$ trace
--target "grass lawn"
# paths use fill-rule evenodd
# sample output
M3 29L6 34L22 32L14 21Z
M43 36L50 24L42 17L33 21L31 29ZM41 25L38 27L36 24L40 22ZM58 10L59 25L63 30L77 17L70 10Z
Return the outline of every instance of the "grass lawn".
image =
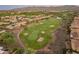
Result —
M4 33L0 33L0 43L5 45L9 50L11 50L17 47L17 44L14 38L11 33L7 32L2 32Z
M43 20L38 23L33 23L29 25L29 26L24 28L24 30L20 33L20 37L24 43L27 49L37 50L44 47L52 38L52 32L56 30L54 29L57 29L61 22L61 20L51 17L51 18ZM42 37L42 39L39 38Z

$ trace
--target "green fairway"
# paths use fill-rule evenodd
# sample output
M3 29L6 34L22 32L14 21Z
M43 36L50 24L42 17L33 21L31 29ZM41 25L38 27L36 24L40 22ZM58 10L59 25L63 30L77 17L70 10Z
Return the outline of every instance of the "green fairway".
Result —
M36 50L44 47L49 41L50 40L52 39L52 33L57 27L58 29L58 27L60 24L61 20L51 17L51 18L43 20L38 23L33 23L28 26L29 27L23 28L25 29L21 32L20 37L25 45L27 47L25 48L32 49Z

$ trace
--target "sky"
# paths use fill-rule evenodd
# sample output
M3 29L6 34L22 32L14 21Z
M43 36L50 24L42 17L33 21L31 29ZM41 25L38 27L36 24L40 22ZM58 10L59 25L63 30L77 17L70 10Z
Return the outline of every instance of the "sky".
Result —
M79 0L0 0L0 10L5 10L17 8L24 7L23 5L79 5ZM19 5L20 5L20 6L19 7Z
M26 7L23 5L0 5L0 10L7 10L17 8Z
M0 5L79 5L79 0L0 0Z

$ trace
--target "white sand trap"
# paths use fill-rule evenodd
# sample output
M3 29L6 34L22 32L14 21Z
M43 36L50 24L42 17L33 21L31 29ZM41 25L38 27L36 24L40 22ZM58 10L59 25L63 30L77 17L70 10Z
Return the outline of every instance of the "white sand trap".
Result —
M38 38L37 42L41 42L45 39L43 37L39 37L41 38Z
M41 21L39 24L43 24Z
M54 27L54 25L50 25L50 27Z
M25 36L29 35L27 34L29 33L24 33Z
M57 17L57 19L61 19L61 17Z
M45 34L45 31L41 31L42 34Z

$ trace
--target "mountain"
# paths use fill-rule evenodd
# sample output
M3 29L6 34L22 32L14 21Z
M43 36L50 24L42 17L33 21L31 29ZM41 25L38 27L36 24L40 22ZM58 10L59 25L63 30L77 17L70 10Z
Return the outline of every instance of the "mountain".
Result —
M79 6L73 5L66 5L60 6L61 5L57 6L31 6L19 8L12 9L11 11L21 11L25 12L23 11L27 12L32 11L32 12L41 11L52 11L50 12L57 11L79 11Z

